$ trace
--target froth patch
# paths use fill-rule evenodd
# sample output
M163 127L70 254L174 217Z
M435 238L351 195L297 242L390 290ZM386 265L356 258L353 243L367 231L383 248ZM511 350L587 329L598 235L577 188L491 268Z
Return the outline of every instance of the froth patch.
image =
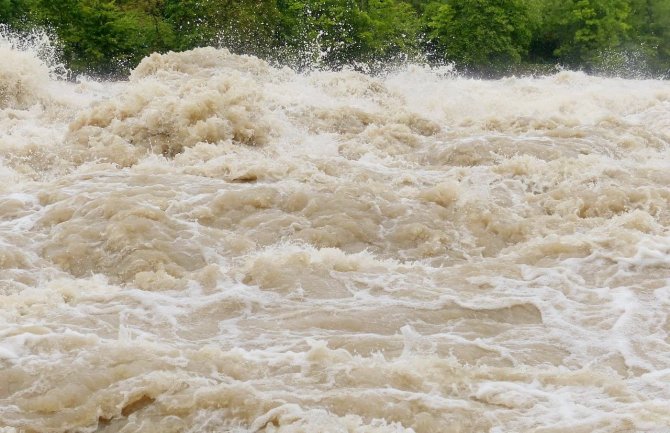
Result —
M251 285L258 285L261 289L287 293L294 291L311 298L331 298L346 297L351 295L341 277L350 273L387 272L397 264L393 262L379 260L367 252L352 254L347 254L337 248L315 248L307 246L296 246L284 245L277 247L269 248L255 256L251 256L244 266L244 276L243 283Z
M207 47L179 53L171 52L164 54L155 53L143 59L137 67L131 73L131 81L139 81L149 76L167 73L178 73L190 75L210 76L216 74L219 69L232 69L260 76L268 74L271 69L267 63L255 57L231 54L228 50Z
M255 420L251 427L251 431L265 432L288 433L321 432L333 432L372 433L410 433L415 431L404 427L399 423L389 423L380 419L374 420L368 424L360 416L354 415L339 416L321 409L304 410L295 404L287 404L274 409Z
M50 99L46 88L50 78L50 69L39 59L30 53L16 50L4 44L0 38L0 58L4 59L0 64L0 109L12 108L17 109L25 109L40 102L44 102Z
M191 233L187 224L178 221L163 209L167 205L159 198L147 203L147 197L137 192L126 191L121 194L115 193L103 194L91 199L76 197L51 205L36 226L50 231L49 239L42 245L41 254L62 269L78 277L99 273L107 276L115 282L133 283L145 290L161 290L182 288L183 284L180 279L188 272L200 269L206 265L202 250L204 241Z
M104 153L104 149L110 145L125 148L115 154L133 153L133 149L148 150L168 156L173 156L201 142L212 143L229 142L252 145L261 145L267 143L271 129L271 125L263 94L263 82L258 78L259 70L265 68L260 60L232 55L224 50L202 49L183 53L171 53L163 56L156 54L142 62L133 73L129 84L124 92L79 114L70 126L69 138L76 143ZM124 165L135 163L138 155L118 161L114 154L106 153L102 156Z

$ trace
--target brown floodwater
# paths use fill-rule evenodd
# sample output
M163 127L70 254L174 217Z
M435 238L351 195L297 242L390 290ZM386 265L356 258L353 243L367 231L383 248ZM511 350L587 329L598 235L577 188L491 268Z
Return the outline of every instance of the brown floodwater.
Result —
M545 77L484 81L457 76L448 70L411 66L376 77L352 71L303 73L273 67L258 59L211 48L147 57L124 82L64 81L29 49L16 49L7 40L0 44L0 314L0 433L178 433L233 432L238 433L667 432L670 424L670 85L667 81L606 79L568 71Z

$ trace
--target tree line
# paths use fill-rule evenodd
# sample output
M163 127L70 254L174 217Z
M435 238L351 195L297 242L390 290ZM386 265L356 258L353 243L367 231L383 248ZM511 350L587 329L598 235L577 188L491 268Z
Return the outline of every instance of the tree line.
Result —
M206 45L224 46L237 53L252 54L270 61L300 69L317 65L335 69L347 66L372 69L406 61L415 61L436 64L453 63L461 70L477 75L492 76L508 73L540 71L557 65L603 73L642 73L667 76L670 69L670 0L100 0L0 0L0 21L19 33L39 28L56 34L64 61L72 71L107 76L124 75L145 56L153 52L178 51Z

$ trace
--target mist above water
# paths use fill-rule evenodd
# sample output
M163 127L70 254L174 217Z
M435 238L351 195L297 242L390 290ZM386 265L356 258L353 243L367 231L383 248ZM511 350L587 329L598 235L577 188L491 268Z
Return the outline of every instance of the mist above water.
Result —
M670 85L665 81L600 78L567 71L546 77L477 80L411 65L378 77L350 71L299 73L213 47L147 57L124 82L62 81L37 54L2 40L0 73L0 432L33 432L579 432L661 431L670 425L670 318L670 211Z

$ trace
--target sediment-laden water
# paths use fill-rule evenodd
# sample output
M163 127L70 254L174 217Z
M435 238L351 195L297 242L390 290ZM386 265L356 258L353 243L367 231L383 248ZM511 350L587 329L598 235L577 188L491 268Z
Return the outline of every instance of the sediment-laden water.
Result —
M0 339L0 433L355 432L668 432L670 421L670 82L596 78L569 71L546 77L480 81L414 65L378 78L350 71L298 73L214 48L150 56L123 82L61 81L29 50L0 44Z

